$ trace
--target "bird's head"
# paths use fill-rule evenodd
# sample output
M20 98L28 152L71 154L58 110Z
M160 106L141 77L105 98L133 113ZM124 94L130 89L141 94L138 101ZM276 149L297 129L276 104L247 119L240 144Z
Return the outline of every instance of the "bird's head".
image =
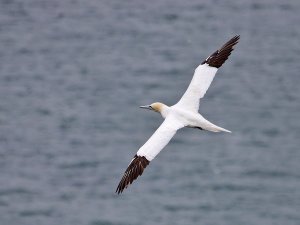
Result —
M162 111L167 107L165 104L158 102L156 102L149 105L141 106L140 107L140 108L147 109L157 112L162 113Z

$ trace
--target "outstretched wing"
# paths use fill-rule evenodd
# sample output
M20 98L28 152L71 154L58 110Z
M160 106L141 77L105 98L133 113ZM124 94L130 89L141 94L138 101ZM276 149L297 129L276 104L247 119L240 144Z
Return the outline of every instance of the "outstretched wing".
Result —
M233 38L223 45L220 49L216 51L200 64L196 69L194 75L190 84L188 88L180 100L176 105L180 106L182 108L196 112L197 112L199 108L200 100L205 94L211 83L219 67L221 67L223 63L227 60L232 51L234 46L238 43L240 36L234 36Z
M126 188L139 176L143 173L144 169L149 165L150 161L154 159L157 154L168 144L171 139L175 134L177 130L183 127L183 125L177 121L174 117L170 116L165 119L165 120L149 139L138 151L130 163L123 176L115 192L119 194Z

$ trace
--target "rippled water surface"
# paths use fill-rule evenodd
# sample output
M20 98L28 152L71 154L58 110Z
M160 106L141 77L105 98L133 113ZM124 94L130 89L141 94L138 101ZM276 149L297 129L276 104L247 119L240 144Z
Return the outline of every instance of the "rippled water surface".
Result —
M299 0L283 1L276 0L228 1L141 1L25 0L2 0L0 5L0 225L76 225L155 225L159 224L180 225L202 224L240 225L300 225L300 122L299 113L300 78L299 74L300 4ZM213 122L234 132L230 134L217 134L190 129L181 130L164 150L150 165L142 176L120 196L114 193L117 183L132 157L163 120L158 114L140 110L137 106L159 101L174 105L185 90L197 65L205 58L235 34L241 34L241 40L233 54L220 70L201 105L200 113Z

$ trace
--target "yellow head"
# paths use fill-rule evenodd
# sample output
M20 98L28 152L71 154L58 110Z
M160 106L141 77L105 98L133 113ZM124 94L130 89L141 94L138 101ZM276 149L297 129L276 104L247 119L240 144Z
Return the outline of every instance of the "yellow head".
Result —
M156 112L157 112L161 113L163 109L164 105L165 106L164 104L159 102L154 102L156 103L152 103L151 105L140 106L140 108L142 108L152 110Z

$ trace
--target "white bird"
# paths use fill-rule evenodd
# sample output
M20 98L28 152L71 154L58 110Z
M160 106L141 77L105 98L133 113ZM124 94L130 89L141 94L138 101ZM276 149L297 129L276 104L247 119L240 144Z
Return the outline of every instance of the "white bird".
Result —
M123 176L116 190L118 194L122 193L124 189L128 187L138 176L142 175L143 171L156 156L169 142L178 130L184 127L190 127L215 132L231 132L210 122L203 117L198 111L200 100L205 94L211 83L218 69L228 58L232 51L234 46L238 43L240 36L235 36L212 54L197 67L194 74L191 82L188 88L178 103L172 106L168 106L160 102L152 103L151 105L141 106L141 108L152 110L161 114L161 115L165 120L149 139L138 151L130 163Z

